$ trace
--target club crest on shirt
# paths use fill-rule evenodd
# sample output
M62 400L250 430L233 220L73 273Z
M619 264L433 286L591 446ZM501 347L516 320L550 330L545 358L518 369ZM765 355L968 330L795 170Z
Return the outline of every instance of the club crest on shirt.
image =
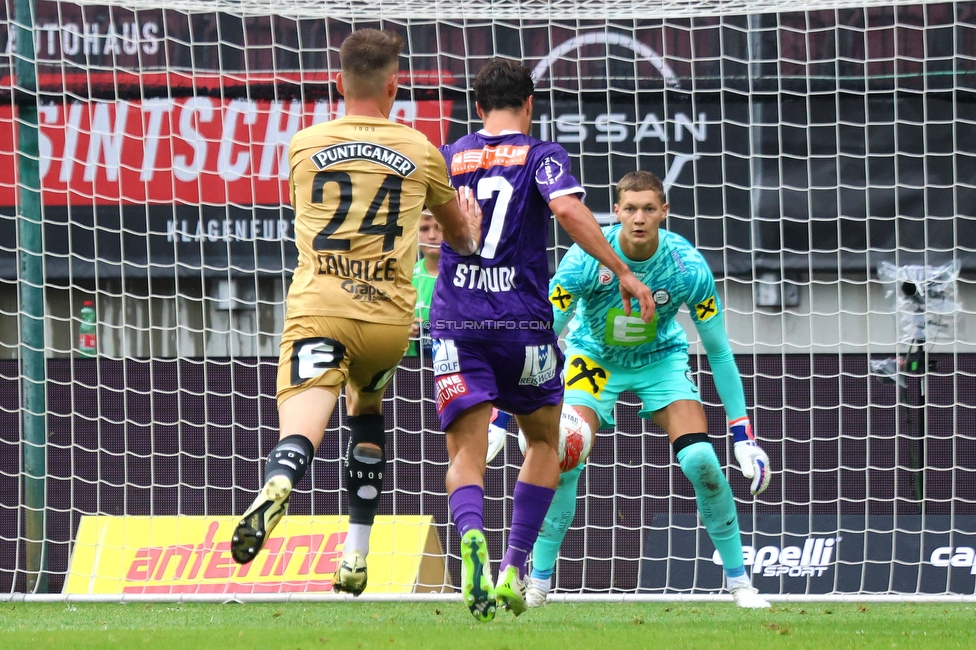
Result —
M612 282L613 274L610 269L604 266L601 266L598 271L598 280L599 284L604 285L608 285Z
M701 302L695 305L697 318L699 322L704 322L715 316L717 313L717 302L715 296L712 296Z
M562 175L564 170L561 163L551 157L546 157L536 171L535 178L536 182L541 184L550 185L554 184Z
M662 306L667 304L671 301L671 296L669 292L665 289L659 289L654 291L652 295L655 305Z

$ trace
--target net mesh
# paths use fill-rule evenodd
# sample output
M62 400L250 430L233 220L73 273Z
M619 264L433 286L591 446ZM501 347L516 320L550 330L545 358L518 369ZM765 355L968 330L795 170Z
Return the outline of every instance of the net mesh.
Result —
M23 449L22 306L18 124L24 106L38 107L42 191L47 431L44 543L51 592L63 589L71 555L97 544L77 536L83 515L231 517L249 506L277 434L275 370L287 288L296 258L283 155L295 130L345 113L334 85L340 43L355 27L380 26L406 35L402 88L392 115L442 145L479 126L468 87L481 64L496 54L525 60L537 78L535 134L567 147L594 213L608 220L614 180L635 167L664 178L671 209L668 227L696 243L715 271L757 436L777 472L770 489L755 500L731 458L723 412L702 352L694 343L692 360L715 445L736 496L753 581L766 593L974 593L972 549L976 532L976 351L965 331L975 326L976 206L976 3L770 2L491 2L457 3L122 3L110 5L38 1L33 29L37 76L36 92L17 81L14 8L0 20L0 272L0 593L24 592L29 585ZM694 495L660 430L637 416L638 400L628 393L617 408L617 429L599 432L554 580L558 590L573 593L717 593L723 583L707 537L697 524ZM444 486L447 457L435 413L429 358L405 358L386 401L391 459L380 514L431 516L448 576L461 575ZM939 337L923 341L905 334L904 289L877 276L881 263L927 267L958 264L952 313L937 312ZM342 406L290 508L291 515L345 515L340 462L348 435ZM521 455L513 435L487 472L487 523L490 548L501 557ZM82 358L77 344L83 301L96 302L98 357ZM550 244L553 266L571 242L555 231ZM207 590L243 581L217 573ZM227 549L205 547L219 565Z

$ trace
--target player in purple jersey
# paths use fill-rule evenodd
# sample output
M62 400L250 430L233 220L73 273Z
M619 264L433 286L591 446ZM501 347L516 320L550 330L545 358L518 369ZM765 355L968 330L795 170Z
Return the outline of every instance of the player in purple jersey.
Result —
M571 172L569 156L560 145L530 137L534 85L527 67L509 60L492 59L474 79L476 106L485 128L442 148L454 185L473 188L483 213L481 247L477 255L463 257L444 247L431 309L431 324L438 412L446 435L450 461L446 481L452 515L461 538L462 590L465 603L478 620L492 620L497 604L518 614L525 612L525 565L559 481L558 430L563 392L561 373L563 360L552 325L552 311L548 299L549 276L546 243L552 213L574 241L618 276L625 311L630 314L632 298L638 300L641 318L650 322L655 310L650 291L614 252L581 199L585 192ZM515 414L527 442L525 457L513 494L512 521L506 553L500 565L497 586L491 581L484 529L483 506L488 427L493 405Z

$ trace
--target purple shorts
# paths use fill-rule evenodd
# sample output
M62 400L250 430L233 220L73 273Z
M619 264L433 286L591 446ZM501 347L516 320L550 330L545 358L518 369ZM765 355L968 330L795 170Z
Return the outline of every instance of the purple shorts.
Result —
M561 404L564 392L563 375L564 356L557 344L525 345L508 342L470 342L441 339L434 341L433 348L437 409L442 429L446 430L456 417L468 408L484 402L489 402L499 409L515 414L529 414L544 406Z

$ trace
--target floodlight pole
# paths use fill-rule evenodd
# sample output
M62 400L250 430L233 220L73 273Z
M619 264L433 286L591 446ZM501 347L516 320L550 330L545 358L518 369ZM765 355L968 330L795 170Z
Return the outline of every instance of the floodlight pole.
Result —
M42 217L39 168L37 75L34 42L34 0L15 0L16 37L14 99L18 132L19 200L18 212L19 258L18 274L22 410L23 508L26 542L27 593L44 593L48 591L46 532L46 397L45 393L46 381L44 327L44 283Z

